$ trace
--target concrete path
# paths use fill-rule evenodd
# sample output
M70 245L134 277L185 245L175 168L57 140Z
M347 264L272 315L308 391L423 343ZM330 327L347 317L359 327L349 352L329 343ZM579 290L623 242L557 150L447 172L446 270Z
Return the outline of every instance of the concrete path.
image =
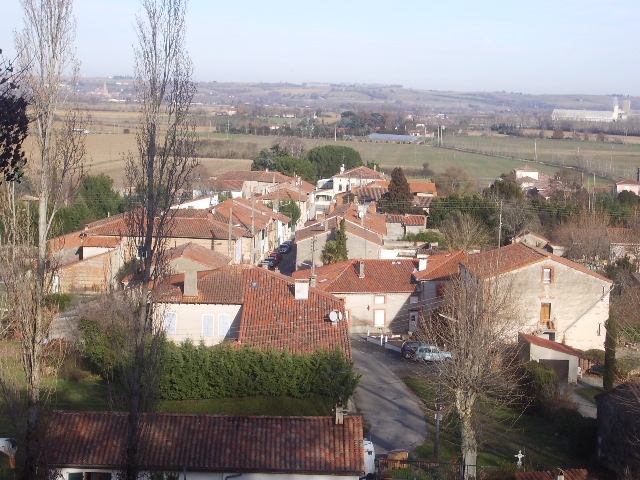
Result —
M585 417L593 418L597 418L597 411L596 404L579 395L578 391L583 388L594 386L602 388L603 384L602 381L602 377L596 376L585 376L583 378L578 380L578 384L572 388L571 396L572 400L576 405L578 412Z
M370 432L369 439L374 443L376 455L396 449L404 449L410 452L423 443L427 434L427 426L424 416L424 410L421 403L405 385L399 375L406 369L406 362L400 358L400 354L366 341L363 337L352 336L351 340L353 357L357 373L362 375L354 400L357 411L363 415Z

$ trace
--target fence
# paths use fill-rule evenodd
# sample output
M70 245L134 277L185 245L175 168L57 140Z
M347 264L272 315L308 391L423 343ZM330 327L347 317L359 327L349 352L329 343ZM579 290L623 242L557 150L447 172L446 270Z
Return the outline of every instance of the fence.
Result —
M377 460L377 473L376 477L379 479L386 479L433 480L459 480L463 478L463 466L459 463L440 463L412 460L400 460L381 458ZM496 472L496 467L478 466L476 467L476 479L481 480L490 474Z

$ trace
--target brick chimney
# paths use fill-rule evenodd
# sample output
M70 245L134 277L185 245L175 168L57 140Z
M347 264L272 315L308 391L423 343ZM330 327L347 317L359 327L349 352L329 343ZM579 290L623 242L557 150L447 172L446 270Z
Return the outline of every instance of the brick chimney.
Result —
M555 474L554 480L565 480L564 470L558 469L556 471L556 476Z
M360 261L358 264L358 275L360 279L364 278L365 276L365 266L363 261Z
M197 271L193 270L189 270L184 273L184 281L183 296L188 297L198 297Z

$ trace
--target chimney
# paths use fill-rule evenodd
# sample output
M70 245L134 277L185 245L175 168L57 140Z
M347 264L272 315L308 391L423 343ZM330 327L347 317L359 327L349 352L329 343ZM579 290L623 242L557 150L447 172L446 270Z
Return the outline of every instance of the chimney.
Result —
M344 173L345 169L345 165L343 164L341 164L340 173Z
M422 271L426 269L428 264L428 260L425 256L424 258L418 258L418 271Z
M554 478L554 480L565 480L564 471L560 469L557 469L556 471L556 475Z
M197 274L197 270L187 270L184 274L184 281L183 296L188 297L197 297L198 295Z
M360 261L358 264L358 275L360 279L364 278L365 277L365 273L364 270L365 266L363 261Z
M325 231L329 230L329 221L327 217L325 215L324 222L324 229Z
M309 286L312 287L316 287L317 285L317 275L311 275L309 281Z
M294 288L295 288L295 300L308 300L309 296L309 282L303 279L301 280L296 280Z

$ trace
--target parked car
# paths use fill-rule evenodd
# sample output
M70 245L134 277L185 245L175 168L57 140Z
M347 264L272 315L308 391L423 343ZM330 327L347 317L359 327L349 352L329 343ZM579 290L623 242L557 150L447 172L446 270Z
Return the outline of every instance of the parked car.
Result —
M293 246L292 243L287 241L288 242L284 242L279 246L278 251L278 253L282 254L286 254L290 252L291 251Z
M417 361L421 360L425 362L438 362L447 360L452 358L452 354L448 351L444 351L440 350L437 346L431 345L425 345L417 348L417 349L413 355L414 360Z
M412 358L416 350L421 346L426 345L425 343L417 340L408 340L402 343L401 350L401 354L403 358L408 359Z
M604 372L604 365L600 364L593 364L587 371L587 373L594 375L603 376Z
M281 262L282 258L282 256L278 253L273 252L275 253L271 253L267 259L270 268L274 268Z

